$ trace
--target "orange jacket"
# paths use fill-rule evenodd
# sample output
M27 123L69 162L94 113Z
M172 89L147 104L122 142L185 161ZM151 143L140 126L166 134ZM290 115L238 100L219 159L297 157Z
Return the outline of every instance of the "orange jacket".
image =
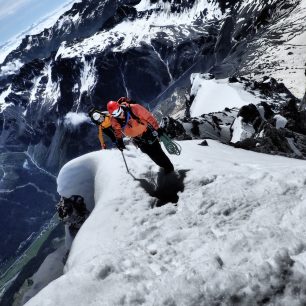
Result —
M103 136L103 129L109 128L111 126L111 122L110 115L106 115L104 120L99 126L99 131L98 135L100 142L102 150L103 149L107 148L106 147L106 146Z
M147 109L142 106L138 104L130 104L129 106L134 115L140 119L134 119L131 115L126 125L122 128L120 124L115 117L111 117L111 122L116 138L122 138L123 134L129 137L136 137L141 136L147 129L149 123L153 128L157 130L159 128L159 124L155 118Z

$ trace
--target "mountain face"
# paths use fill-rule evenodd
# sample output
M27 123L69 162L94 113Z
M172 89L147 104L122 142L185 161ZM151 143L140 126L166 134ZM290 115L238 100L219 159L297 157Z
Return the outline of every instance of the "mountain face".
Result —
M1 66L1 70L17 61L23 65L15 75L1 74L1 141L3 145L16 144L29 149L37 161L51 170L57 171L60 165L72 157L93 149L93 142L87 142L90 127L85 121L77 133L83 133L84 147L73 143L74 133L63 127L64 117L69 112L86 112L91 104L104 108L108 100L127 95L140 102L154 107L159 101L172 94L174 89L191 84L189 78L192 72L211 72L218 78L234 75L245 75L260 78L266 74L277 77L278 81L284 81L288 88L301 99L303 95L305 78L303 66L306 61L302 46L297 43L304 34L305 24L296 21L296 17L303 17L305 3L301 1L269 1L263 5L261 1L160 1L84 1L74 4L72 8L61 16L54 26L36 35L25 37L19 47L8 55ZM31 127L31 133L26 129L25 125ZM53 148L58 144L61 150Z
M264 4L260 1L147 1L87 1L74 3L72 8L61 16L54 26L36 35L25 37L17 49L8 54L1 66L1 104L0 127L2 145L17 145L30 152L38 163L56 172L63 163L73 157L96 148L92 132L93 128L87 122L83 122L77 129L66 127L64 118L68 112L86 112L92 104L104 108L108 100L127 95L143 104L153 107L173 95L177 89L190 86L190 74L194 72L209 72L220 78L236 75L251 77L259 80L265 75L270 75L283 82L299 99L303 97L305 85L304 66L306 61L304 47L298 43L303 38L305 27L301 20L305 13L305 1L269 1ZM13 74L9 74L7 68L17 62L21 68ZM82 136L82 145L75 143L75 134Z
M209 0L84 0L77 2L56 21L54 25L35 35L26 35L19 46L8 54L0 65L0 143L3 160L18 160L13 176L6 175L11 168L7 165L1 169L1 207L4 217L33 201L34 221L30 224L20 224L18 238L13 247L0 257L4 261L12 257L17 246L31 236L31 231L36 232L52 214L55 191L54 176L63 164L75 157L99 148L96 127L91 124L85 114L92 105L104 109L108 100L127 96L152 109L159 118L171 116L164 120L171 135L183 139L211 137L226 143L258 151L302 158L306 155L303 123L304 113L299 112L305 105L305 69L306 58L305 35L306 0L241 1ZM252 106L246 110L230 109L214 114L191 116L190 109L196 96L193 80L196 75L208 74L217 80L227 78L242 85L246 91L253 93L259 92L256 112ZM267 103L271 109L272 115L269 129L262 131L248 119L254 112L258 115ZM268 141L277 121L274 117L279 114L289 118L291 123L288 131L277 129L275 139L280 145L271 144L259 139L259 135L266 135ZM240 132L239 141L231 142L243 124L240 119L234 124L237 116L243 118L249 129L257 132L250 143ZM15 225L14 218L8 218L4 232ZM290 138L293 146L282 145ZM28 218L26 211L20 215L20 219ZM31 166L30 175L26 170L25 163ZM2 247L7 248L8 239ZM45 209L39 210L41 204ZM297 151L291 151L297 146ZM304 95L304 102L300 102Z

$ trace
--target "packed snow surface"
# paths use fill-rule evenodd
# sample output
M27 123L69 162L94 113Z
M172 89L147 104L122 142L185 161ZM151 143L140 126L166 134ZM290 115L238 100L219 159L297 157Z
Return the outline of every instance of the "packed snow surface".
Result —
M124 153L132 175L128 175L120 151L108 150L91 153L73 160L65 165L58 176L58 190L61 195L82 194L92 212L75 239L65 269L65 274L53 282L26 304L27 306L82 305L230 305L300 305L305 304L306 272L306 166L305 161L261 154L229 147L214 141L209 141L209 146L199 146L199 141L186 141L180 143L183 149L181 156L170 156L178 173L167 178L160 179L170 187L176 179L184 177L184 191L178 193L179 200L176 205L169 203L161 207L150 208L156 199L144 191L156 180L158 169L148 157L133 147L128 146Z
M227 107L230 108L237 107L239 108L247 104L251 103L256 104L260 103L260 99L246 91L242 87L243 85L239 83L234 83L232 84L228 83L228 79L217 80L215 79L207 79L205 74L195 73L197 74L192 74L191 78L192 86L191 91L191 95L194 95L195 97L191 107L191 116L195 117L199 116L213 112L222 111Z

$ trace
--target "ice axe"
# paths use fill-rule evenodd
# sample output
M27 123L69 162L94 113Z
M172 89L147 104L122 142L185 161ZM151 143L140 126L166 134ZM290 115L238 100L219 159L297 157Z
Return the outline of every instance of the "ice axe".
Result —
M121 151L122 156L126 167L127 173L131 174L130 173L129 168L128 169L127 163L125 157L123 153L123 151Z

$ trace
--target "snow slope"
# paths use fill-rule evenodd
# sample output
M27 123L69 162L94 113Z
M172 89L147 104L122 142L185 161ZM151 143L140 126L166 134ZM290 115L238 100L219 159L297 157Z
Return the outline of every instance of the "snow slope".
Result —
M306 283L306 225L304 221L306 216L306 166L304 161L256 153L232 148L210 140L208 147L199 146L199 141L180 142L183 148L182 156L170 156L182 180L185 174L184 191L178 193L179 199L177 205L170 204L150 209L156 199L145 192L143 188L150 190L158 168L143 154L131 147L125 153L128 164L135 179L127 173L120 152L116 150L94 152L73 160L65 165L58 176L58 192L63 195L80 194L84 196L92 212L75 239L63 276L53 282L26 304L27 306L44 305L185 305L255 305L259 304L274 305L301 305L306 303L305 287ZM172 177L167 184L169 191L176 178Z
M235 107L239 108L245 105L252 103L256 105L262 101L250 93L243 89L243 85L239 83L229 83L227 79L222 79L218 80L214 79L206 79L207 75L203 74L196 73L191 75L191 80L192 86L190 94L196 96L191 106L191 116L195 117L199 116L213 112L222 111L226 108L231 108Z
M306 11L306 0L299 1L288 1L288 4L294 2L298 5L292 10L288 16L280 14L265 30L262 36L255 37L248 47L252 50L252 46L257 45L256 52L247 52L246 58L246 62L242 62L241 69L241 73L259 80L264 75L268 75L273 76L278 82L283 82L288 89L298 98L302 98L305 92L306 78L305 74L306 54L305 44L306 34L306 25L305 21ZM242 11L249 1L245 1L241 8ZM262 3L260 0L256 3Z

